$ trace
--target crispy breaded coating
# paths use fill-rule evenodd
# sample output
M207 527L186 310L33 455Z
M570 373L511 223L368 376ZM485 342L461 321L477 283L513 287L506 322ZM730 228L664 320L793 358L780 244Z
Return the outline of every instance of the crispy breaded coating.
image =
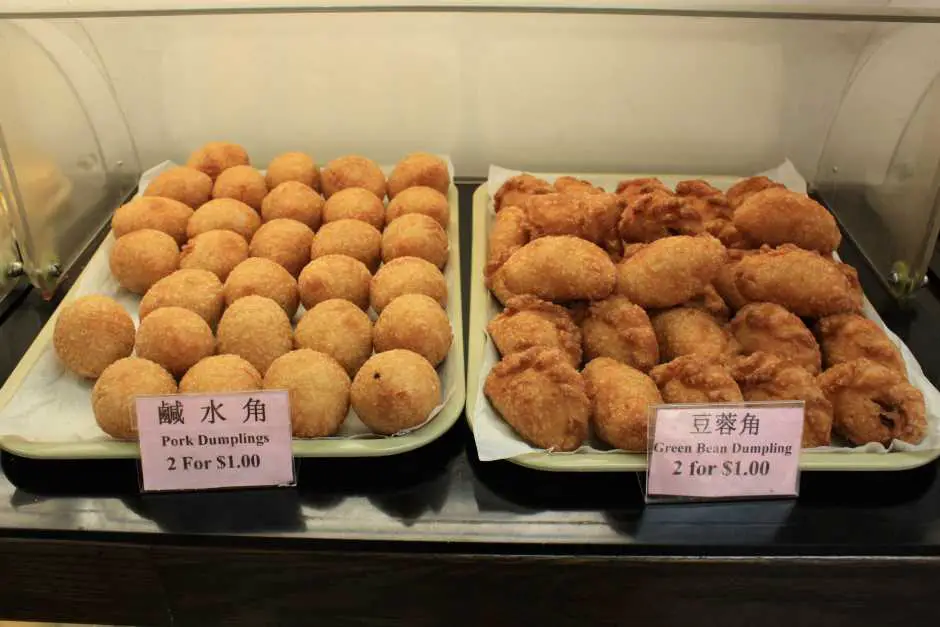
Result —
M273 188L262 201L261 215L265 223L278 219L292 219L301 222L314 231L319 229L323 217L322 213L325 205L324 199L314 190L300 182L288 180Z
M180 307L163 307L150 313L140 324L136 338L135 349L137 356L157 363L176 377L181 377L191 367L204 358L214 354L216 346L215 339L209 326L198 314Z
M446 309L448 298L448 290L445 278L437 267L426 260L415 257L400 257L383 265L371 280L370 287L370 304L376 313L380 313L394 299L405 294L423 294L432 298Z
M442 269L446 266L449 255L449 244L447 234L437 221L423 214L406 214L392 221L385 229L382 235L382 259L386 264L396 258L409 256L422 258Z
M203 172L194 168L182 166L171 168L159 174L152 180L143 193L143 197L162 197L176 200L194 209L199 207L210 199L213 182L211 178Z
M214 328L221 316L225 303L222 283L215 274L207 270L197 269L181 269L158 281L144 294L139 306L139 318L142 320L153 311L162 307L174 306L184 308L196 313L205 320L210 327Z
M624 180L619 182L616 189L616 194L629 199L645 194L660 191L670 195L674 192L659 179L654 177L644 177L642 178L630 179Z
M833 429L856 445L878 442L887 447L896 439L912 444L918 444L926 437L927 431L926 409L923 394L907 382L900 373L873 361L863 358L837 364L818 377L818 384L832 404L835 418Z
M206 174L214 181L223 171L232 167L251 164L246 149L235 143L217 141L208 143L191 153L186 163L188 167L194 168Z
M124 308L113 299L99 295L88 295L62 306L55 323L53 335L53 346L57 356L67 368L82 377L96 378L110 365L120 359L131 355L135 340L135 328L133 320Z
M838 364L861 358L868 359L896 371L906 378L907 369L899 349L876 322L858 314L850 313L829 316L819 320L815 328L821 344L825 368L830 368Z
M380 231L368 223L360 220L352 219L341 219L334 222L325 223L316 234L312 236L312 244L309 249L309 259L316 259L329 255L344 255L357 259L367 266L370 272L375 272L381 260L382 235Z
M363 423L375 433L390 435L419 426L427 420L433 410L441 401L441 382L436 371L427 360L416 353L403 349L395 349L374 355L363 365L353 381L350 394L352 406Z
M590 194L554 193L534 196L528 200L524 206L531 239L552 235L571 235L585 239L610 251L619 249L620 245L617 233L617 223L623 210L623 203L616 195L604 193Z
M741 205L744 201L752 195L764 190L772 188L785 188L783 185L772 180L765 176L755 176L740 180L727 190L726 195L730 205L734 209Z
M735 271L739 262L746 256L758 254L758 251L729 249L727 260L719 269L713 281L712 285L717 293L732 311L736 311L746 305L748 301L737 289Z
M803 367L812 375L817 375L821 370L821 359L820 350L813 335L800 318L779 305L771 303L750 303L738 311L731 323L731 330L743 353L766 352L797 363Z
M375 351L379 353L395 349L407 349L424 357L432 366L437 367L446 359L453 339L453 332L446 312L442 306L432 298L423 294L404 294L393 299L382 311L375 323L373 334Z
M322 218L324 223L328 223L343 219L354 219L366 222L381 231L386 224L385 215L385 206L379 198L369 191L362 188L353 187L341 190L332 195L323 205Z
M367 314L350 301L339 299L331 299L319 303L305 313L296 327L294 335L295 348L309 348L330 355L342 365L350 377L354 377L360 368L373 353L373 325Z
M627 204L628 210L623 211L618 224L619 234L625 242L650 242L673 235L694 235L704 232L703 218L693 206L677 196L661 191L654 192L632 197Z
M833 407L820 388L816 380L801 364L783 359L770 353L756 352L737 361L733 369L733 374L739 385L746 401L782 401L791 400L804 401L805 405L802 447L807 448L830 445L833 420Z
M385 214L385 221L387 225L400 216L415 213L424 214L436 220L445 230L449 228L450 214L449 202L447 196L432 188L419 186L404 189L389 202Z
M736 346L728 330L721 325L714 317L700 309L689 307L677 307L652 315L651 321L659 347L661 360L667 362L684 355L698 355L708 359L719 360L726 358L736 351Z
M739 402L743 399L741 392L727 367L723 364L694 354L679 357L667 363L657 366L650 371L650 377L657 383L665 403L728 403Z
M488 237L488 255L484 275L489 276L494 272L517 250L529 242L530 238L529 229L525 210L516 206L507 206L495 216Z
M109 265L112 275L123 288L136 294L144 294L153 284L176 271L180 264L180 250L175 240L164 232L151 229L141 229L129 233L117 239L112 248L109 258Z
M587 180L578 179L571 176L561 176L556 179L553 184L554 189L561 193L584 194L597 194L606 193L603 188L595 186Z
M192 215L187 225L187 236L192 239L207 231L223 229L234 231L248 242L261 225L261 219L256 211L246 204L236 199L230 198L216 198L199 207Z
M583 377L569 362L567 356L558 349L534 347L506 357L492 368L485 381L484 392L500 415L524 440L537 447L557 451L571 451L581 446L587 436L591 409Z
M734 211L733 225L752 242L777 246L788 242L808 250L814 250L827 254L837 249L841 241L841 234L834 218L824 207L806 195L792 192L784 188L770 188L750 196Z
M275 157L269 164L266 171L265 179L268 189L272 191L285 182L295 182L318 192L320 188L320 172L312 157L304 153L295 151L283 153ZM308 224L312 229L317 227Z
M491 320L487 326L487 331L503 357L537 346L556 348L564 352L572 366L579 368L582 359L581 331L574 322L571 315L565 308L529 295L511 297L507 302L504 311Z
M347 417L350 400L351 381L348 375L338 362L329 355L309 349L299 349L283 354L273 361L264 376L263 389L285 389L289 391L292 434L300 438L311 438L335 435Z
M388 194L391 199L405 189L418 186L430 187L446 195L450 185L450 176L446 161L432 154L421 152L416 152L408 155L396 164L388 179Z
M278 218L262 224L253 236L249 245L249 253L251 257L266 258L282 266L294 277L298 276L301 270L311 260L311 246L314 240L314 233L306 224L292 219Z
M239 355L253 365L263 375L275 359L291 350L293 343L293 334L290 321L282 308L274 300L256 295L250 295L239 299L232 303L224 313L217 329L218 352L222 354L227 353Z
M372 160L359 155L347 155L333 160L326 164L321 171L321 184L323 195L328 199L335 193L343 189L354 187L360 187L369 190L380 199L384 199L386 194L386 179L380 167Z
M763 249L759 255L747 256L739 262L734 272L735 285L743 297L751 301L762 301L776 303L802 317L821 317L833 314L860 311L862 304L861 292L856 273L853 268L822 256L817 252L804 250L792 245L784 245L774 249Z
M585 355L585 359L590 361L600 357L608 357L626 364L641 371L646 372L659 362L659 350L655 334L647 313L640 307L632 303L624 296L615 294L605 299L591 302L581 325Z
M177 393L177 385L172 376L158 364L139 357L128 357L117 360L107 367L96 381L91 394L92 407L96 421L101 429L111 437L122 440L136 440L138 432L135 400L137 396L148 395L167 395Z
M370 285L372 277L367 267L360 261L346 255L328 255L312 260L301 272L298 279L298 285L301 301L306 309L312 309L317 303L336 298L348 300L363 310L368 309L370 302Z
M656 384L645 374L621 362L605 357L599 357L589 362L582 373L586 386L586 390L592 406L592 422L595 432L604 442L618 449L643 452L648 449L648 433L649 407L663 402Z
M248 165L238 165L222 171L215 180L212 191L212 199L227 198L234 199L244 203L256 211L260 212L263 201L268 191L264 176L257 170Z
M179 393L202 393L252 391L262 389L262 378L257 369L244 359L236 355L227 354L205 357L189 369L180 381L179 388Z
M171 236L180 246L187 241L187 224L194 211L189 206L179 201L168 198L144 196L133 200L117 209L112 218L112 229L117 239L130 232L145 229L151 229L163 232Z
M299 290L296 279L282 266L268 259L260 257L251 257L234 268L226 280L224 286L225 305L229 306L240 298L251 295L258 295L272 299L282 307L289 318L293 319L299 304Z
M530 174L521 174L509 178L500 188L494 196L494 210L498 213L504 208L510 206L522 207L529 198L535 195L552 193L556 190L546 181Z
M617 267L617 292L626 296L633 302L645 308L665 308L683 303L702 293L705 288L714 278L727 256L726 248L716 239L708 235L698 236L676 236L660 239L635 250L630 258L625 258Z
M574 300L593 300L605 298L613 291L616 281L616 271L613 263L605 252L595 244L573 236L546 236L530 242L513 253L487 281L488 286L504 305L512 295L532 294L544 300L563 302Z
M225 281L233 269L248 258L249 244L242 236L231 230L217 229L203 232L193 238L182 248L180 258L180 267L184 269L205 270L211 272L217 276L220 281Z

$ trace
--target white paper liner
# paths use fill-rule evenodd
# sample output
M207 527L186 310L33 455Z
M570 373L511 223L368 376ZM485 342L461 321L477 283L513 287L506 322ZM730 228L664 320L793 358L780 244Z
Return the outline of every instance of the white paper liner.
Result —
M66 369L56 357L50 340L11 400L0 412L0 437L15 436L35 443L65 443L112 440L97 426L89 398L94 382L78 377ZM79 282L72 289L79 295L100 294L112 297L128 311L137 326L140 297L121 288L111 274L108 261L115 239L110 232L86 266ZM451 352L437 370L441 381L442 399L422 424L389 436L378 435L371 432L351 408L337 435L322 439L381 439L403 435L420 429L436 417L457 389L458 357ZM449 299L447 311L453 334L463 333L454 323L458 307L457 283L460 262L451 246L448 263L443 272L447 284ZM154 177L177 164L166 161L144 172L139 183L139 196ZM453 181L453 166L448 156L440 155L446 161ZM298 322L305 311L302 304L292 322ZM457 237L452 228L448 233L451 243ZM387 176L394 166L382 166ZM373 321L377 318L371 308L368 313Z
M529 445L506 423L492 406L482 390L491 367L500 360L493 341L487 336L481 364L478 390L468 390L467 394L476 394L477 401L473 418L473 433L480 461L502 460L534 452L551 452ZM909 348L889 329L866 297L862 314L876 322L899 349L905 362L910 383L923 392L927 411L928 431L924 440L916 445L896 440L887 448L879 443L872 443L862 446L832 446L815 448L810 450L843 453L887 453L891 451L920 451L940 448L940 393L927 377ZM609 191L614 191L620 180L644 176L655 176L671 187L681 180L702 178L724 191L741 177L698 175L647 174L631 174L579 176ZM789 160L774 168L761 173L785 185L791 190L806 191L806 183ZM523 172L490 165L487 183L490 201L487 211L493 215L492 198L507 179ZM552 452L557 455L575 455L585 453L616 453L625 451L608 447L591 434L586 445L572 452ZM501 304L488 293L486 320L490 320L502 311ZM550 182L562 174L531 173Z

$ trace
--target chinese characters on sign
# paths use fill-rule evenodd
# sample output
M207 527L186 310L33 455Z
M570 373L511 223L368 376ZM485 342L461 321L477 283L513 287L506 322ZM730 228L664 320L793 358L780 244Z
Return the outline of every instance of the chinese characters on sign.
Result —
M144 491L209 489L233 487L292 485L294 480L289 403L287 391L256 391L252 392L152 397L137 397L136 404L141 454L142 482Z
M799 457L803 423L803 406L801 402L708 406L663 406L655 408L650 425L651 441L647 479L647 498L678 497L711 498L781 496L796 495L799 472Z

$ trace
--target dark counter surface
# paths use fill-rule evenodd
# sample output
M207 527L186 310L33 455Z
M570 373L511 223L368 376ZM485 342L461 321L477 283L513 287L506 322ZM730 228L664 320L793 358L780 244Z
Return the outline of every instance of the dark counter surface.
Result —
M42 461L2 454L0 485L0 617L176 624L287 624L299 619L288 608L309 607L345 618L329 624L361 624L381 604L417 585L426 586L424 613L406 603L384 608L375 624L436 624L442 612L461 612L470 625L549 619L552 624L577 624L588 615L558 613L551 595L584 595L594 603L605 600L611 613L588 612L600 622L618 622L626 592L605 582L615 575L630 583L633 600L672 594L662 578L691 581L671 612L645 616L653 624L670 624L669 618L705 611L724 617L723 597L706 592L711 577L725 577L753 607L773 607L815 620L889 621L900 598L932 588L940 546L940 493L935 464L896 473L803 473L800 499L789 501L644 506L637 475L616 473L553 474L529 470L507 462L479 463L465 421L424 449L391 458L299 460L297 489L155 495L138 494L136 461ZM940 301L932 287L920 291L905 308L896 306L849 243L839 253L859 269L866 292L891 328L908 343L932 381L940 381ZM55 306L26 291L0 322L0 378L5 379ZM464 317L467 321L472 194L475 185L462 184L461 244ZM501 594L507 613L498 617L465 605L454 585L482 600ZM509 599L504 587L523 580L543 587L534 598L531 590ZM349 578L348 586L379 586L317 594L332 577ZM230 605L244 596L268 613L235 614ZM194 601L192 586L218 587L218 578L242 578ZM750 624L756 614L740 611L725 618L732 624ZM872 611L867 587L876 585L884 604ZM829 591L811 602L806 588ZM63 588L65 597L48 591L52 581ZM839 569L821 574L820 564L843 566Z

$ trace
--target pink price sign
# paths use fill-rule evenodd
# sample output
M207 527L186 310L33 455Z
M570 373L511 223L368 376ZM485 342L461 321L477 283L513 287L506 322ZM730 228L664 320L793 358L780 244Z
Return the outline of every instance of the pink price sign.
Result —
M169 491L293 485L295 480L291 441L289 395L286 390L230 393L136 397L136 404L141 460L142 487L144 491Z
M804 415L803 402L749 403L722 405L665 405L654 408L650 426L651 440L649 451L647 481L647 499L662 497L725 498L794 496L798 494L799 462Z

